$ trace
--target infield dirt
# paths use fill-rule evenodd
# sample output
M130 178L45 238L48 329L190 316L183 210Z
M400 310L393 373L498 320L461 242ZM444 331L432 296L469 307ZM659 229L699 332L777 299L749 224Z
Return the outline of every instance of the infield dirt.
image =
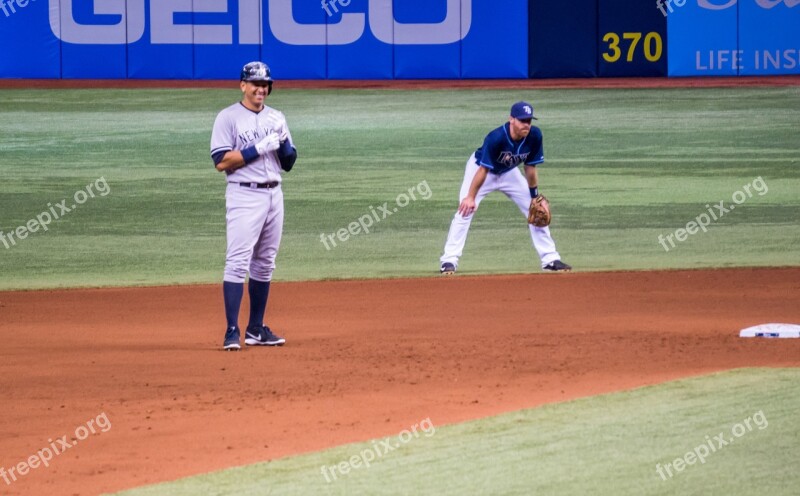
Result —
M765 322L800 322L800 268L647 272L546 274L512 276L285 283L274 283L267 322L288 341L284 348L248 348L238 353L220 351L224 328L221 293L218 285L120 289L95 289L0 293L0 382L4 397L0 413L2 466L20 463L65 433L71 439L77 427L105 412L112 428L92 436L8 486L0 482L5 494L98 494L377 437L393 435L428 417L438 426L530 407L738 367L757 366L800 366L800 340L739 339L738 329Z

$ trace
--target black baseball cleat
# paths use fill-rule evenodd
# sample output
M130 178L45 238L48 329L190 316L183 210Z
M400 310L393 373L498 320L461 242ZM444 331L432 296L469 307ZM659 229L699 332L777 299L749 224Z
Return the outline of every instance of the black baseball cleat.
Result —
M258 326L248 326L245 337L245 345L281 346L285 344L285 339L274 334L272 332L268 326L262 325Z
M543 267L543 270L547 271L556 272L568 272L572 270L571 266L565 263L564 264L561 260L557 260Z
M445 262L447 263L442 263L440 269L440 274L446 276L455 274L456 270L456 268L454 264Z
M226 330L223 348L226 351L237 351L241 349L240 342L240 331L238 327L231 327Z

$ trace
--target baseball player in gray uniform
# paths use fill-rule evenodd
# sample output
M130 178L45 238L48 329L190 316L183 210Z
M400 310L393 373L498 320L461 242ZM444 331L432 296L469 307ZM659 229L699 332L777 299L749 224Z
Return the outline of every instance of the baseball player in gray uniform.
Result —
M262 62L252 62L245 65L240 76L241 101L222 110L216 118L211 137L211 155L217 170L227 175L226 203L227 249L223 283L224 300L227 323L223 350L240 350L238 317L246 277L249 272L250 315L245 337L245 345L281 346L286 340L276 335L263 323L275 261L281 240L284 214L283 194L281 189L282 173L290 171L296 161L297 155L284 114L264 104L272 90L273 80L268 66Z

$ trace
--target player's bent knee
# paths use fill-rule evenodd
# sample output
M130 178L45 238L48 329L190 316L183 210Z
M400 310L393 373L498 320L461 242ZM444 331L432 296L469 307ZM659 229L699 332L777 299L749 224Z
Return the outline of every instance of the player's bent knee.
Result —
M250 274L251 278L259 281L266 282L271 281L272 275L274 270L274 266L272 267L251 267Z
M455 220L458 221L471 222L472 219L474 215L474 213L464 216L461 214L457 212L455 215Z
M224 280L232 282L244 283L247 273L247 269L241 266L230 265L226 265L224 272Z
M245 282L245 277L241 277L237 275L228 273L229 272L225 272L223 277L223 281L226 282L236 283L241 284Z

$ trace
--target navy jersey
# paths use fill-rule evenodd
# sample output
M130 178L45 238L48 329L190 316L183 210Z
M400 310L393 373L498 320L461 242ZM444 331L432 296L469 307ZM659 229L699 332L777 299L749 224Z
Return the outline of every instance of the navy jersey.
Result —
M512 141L509 128L510 124L506 123L491 132L486 136L482 147L477 149L475 153L476 162L481 166L486 167L493 174L501 175L516 167L521 163L528 165L534 165L544 162L542 131L537 127L531 126L529 135L523 140L516 142Z

